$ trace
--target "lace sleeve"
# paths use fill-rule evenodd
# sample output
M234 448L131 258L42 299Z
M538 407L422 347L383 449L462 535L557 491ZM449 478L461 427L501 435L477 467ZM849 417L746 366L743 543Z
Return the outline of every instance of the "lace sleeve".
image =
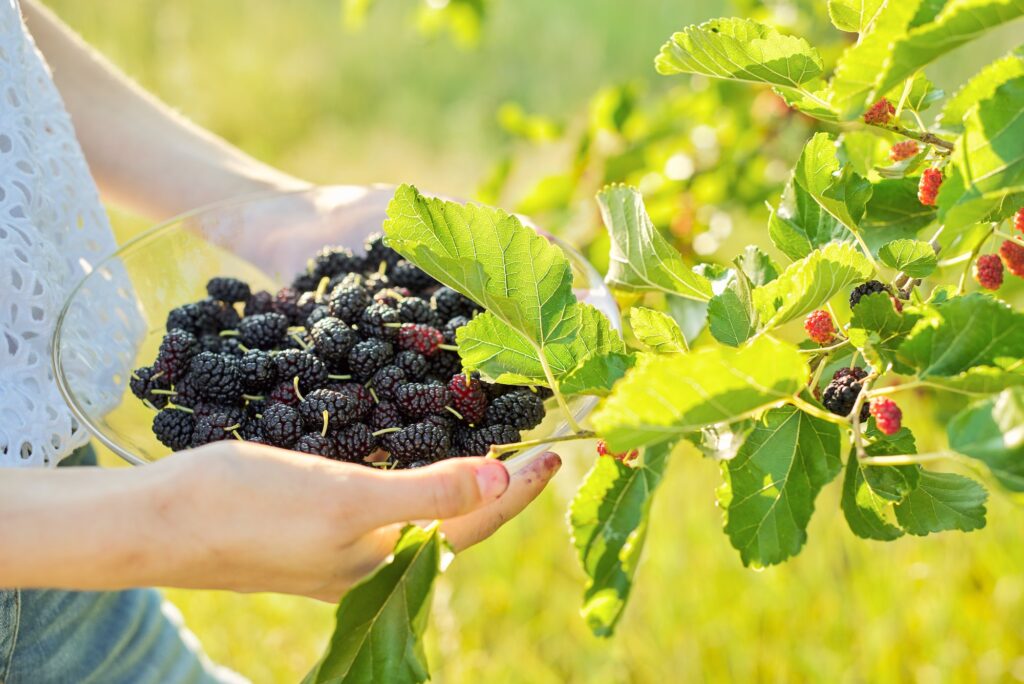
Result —
M47 68L25 28L16 0L0 0L0 466L51 466L89 439L59 394L51 369L49 345L59 312L70 290L102 257L116 249L112 233L66 111ZM83 345L109 361L110 368L128 363L129 341L138 336L139 319L111 312L130 311L131 291L114 277L96 308L106 313L106 320L79 321L73 333ZM97 380L95 401L112 407L122 394L109 377ZM111 348L120 340L122 349Z

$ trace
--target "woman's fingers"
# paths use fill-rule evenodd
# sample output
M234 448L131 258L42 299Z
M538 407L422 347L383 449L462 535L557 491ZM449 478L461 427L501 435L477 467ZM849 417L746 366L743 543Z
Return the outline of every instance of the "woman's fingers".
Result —
M509 473L501 462L484 458L454 458L421 468L405 471L367 472L360 488L359 515L362 522L371 527L416 520L448 519L464 515L496 500L508 489L510 481Z
M445 521L441 526L449 542L456 551L460 551L487 538L506 522L517 515L542 492L546 485L558 471L561 465L561 459L557 454L549 452L544 454L528 466L513 475L508 488L500 498L468 514Z
M449 542L457 552L479 542L493 534L500 526L515 516L537 497L561 466L561 459L555 453L547 453L528 466L513 475L506 491L497 499L468 514L448 519L443 522L441 528ZM391 553L405 523L403 522L384 526L366 535L346 551L347 557L354 567L367 573L372 571ZM416 523L425 524L436 517L425 516Z

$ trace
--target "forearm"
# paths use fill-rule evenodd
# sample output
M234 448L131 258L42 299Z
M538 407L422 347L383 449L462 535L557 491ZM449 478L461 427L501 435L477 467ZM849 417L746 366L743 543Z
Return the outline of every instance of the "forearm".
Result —
M23 0L22 7L31 32L52 69L55 81L69 111L89 166L106 200L157 220L215 201L262 190L299 188L307 185L256 160L208 132L191 123L139 88L34 0Z
M55 470L0 470L0 588L51 587L69 589L115 589L160 583L159 569L174 567L173 548L167 548L166 509L173 469L147 467L130 469L70 468Z

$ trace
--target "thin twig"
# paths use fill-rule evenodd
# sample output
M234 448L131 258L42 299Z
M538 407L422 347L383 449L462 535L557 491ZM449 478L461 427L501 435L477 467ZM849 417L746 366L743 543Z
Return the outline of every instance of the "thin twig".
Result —
M488 452L488 458L496 458L501 454L541 445L596 438L596 434L592 431L581 431L576 433L560 436L554 436L497 445L493 445Z
M962 273L958 284L957 295L961 295L965 292L967 279L973 264L975 260L988 240L995 231L995 225L989 231L978 243L973 250Z
M954 452L945 451L920 454L890 455L886 456L867 456L859 460L860 465L873 466L888 466L911 465L952 458L957 456Z
M886 130L911 139L939 148L943 154L950 154L955 148L955 144L932 133L926 131L922 132L914 131L897 124L883 125L869 124L869 125Z
M861 427L860 415L861 409L867 397L870 385L879 375L876 373L871 373L861 381L861 389L855 401L849 417L852 422L852 429L855 448L858 459L862 459L866 457L866 452Z
M823 420L839 425L848 426L849 422L844 418L818 408L809 402L797 396L789 398L788 402L803 412Z

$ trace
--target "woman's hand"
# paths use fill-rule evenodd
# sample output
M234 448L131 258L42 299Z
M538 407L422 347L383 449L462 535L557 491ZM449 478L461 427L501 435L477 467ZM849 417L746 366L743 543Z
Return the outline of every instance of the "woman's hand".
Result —
M456 458L410 471L384 471L249 443L221 442L171 456L151 466L135 469L146 480L139 493L150 502L135 510L121 511L148 540L128 562L136 573L132 583L251 592L264 591L297 594L334 601L388 556L405 522L442 519L442 530L457 551L487 537L536 497L561 465L555 453L546 455L510 477L502 462L483 458Z
M0 587L43 587L86 590L121 589L138 585L292 593L334 601L388 556L405 522L439 519L450 543L458 551L486 538L535 498L561 465L557 454L547 454L510 477L502 462L481 458L456 458L410 471L384 471L245 442L222 442L171 455L153 465L128 469L72 468L55 470L3 471L0 479Z

